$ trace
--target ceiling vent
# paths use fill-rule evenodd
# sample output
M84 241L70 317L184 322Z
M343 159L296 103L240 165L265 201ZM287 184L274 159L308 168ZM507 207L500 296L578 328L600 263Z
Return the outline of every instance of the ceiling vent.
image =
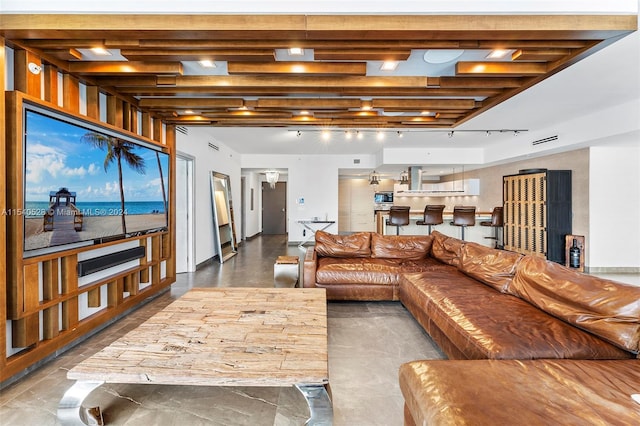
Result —
M354 159L353 162L353 164L360 164L360 159Z
M188 135L188 128L183 126L176 126L176 131L177 131L185 135Z
M216 145L210 142L209 141L208 146L211 148L217 151L219 151L219 147Z
M534 141L532 143L533 147L534 146L550 142L558 140L558 135L554 135L556 136L552 136Z

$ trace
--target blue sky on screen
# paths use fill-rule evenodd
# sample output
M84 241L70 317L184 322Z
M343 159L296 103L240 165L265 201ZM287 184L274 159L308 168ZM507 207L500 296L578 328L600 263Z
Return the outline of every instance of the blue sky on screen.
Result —
M114 161L106 172L103 167L106 151L95 147L82 140L82 136L91 130L28 110L26 119L25 196L26 201L48 201L50 191L57 191L61 186L77 193L77 202L107 202L120 200L117 165ZM145 174L141 174L132 169L123 161L123 181L125 192L125 201L162 201L161 180L155 151L142 146L136 146L134 152L145 159ZM168 156L160 153L166 190L168 181Z

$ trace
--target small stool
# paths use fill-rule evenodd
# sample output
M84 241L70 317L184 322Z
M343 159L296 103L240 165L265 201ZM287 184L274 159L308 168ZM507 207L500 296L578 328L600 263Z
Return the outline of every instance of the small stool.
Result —
M443 211L446 205L426 205L423 214L423 220L416 221L416 225L428 225L428 234L431 235L431 226L441 224L443 223Z
M494 236L490 237L484 237L487 239L492 239L496 240L495 247L500 249L498 228L504 227L503 214L503 207L495 207L492 212L491 221L484 221L480 222L480 226L488 226L493 228L494 232Z
M298 256L278 256L278 257L274 265L274 284L276 288L292 288L297 286L299 277L299 260Z
M460 226L462 229L461 235L461 239L464 240L464 233L466 226L475 226L475 214L476 206L454 206L453 216L453 220L450 225L456 226Z

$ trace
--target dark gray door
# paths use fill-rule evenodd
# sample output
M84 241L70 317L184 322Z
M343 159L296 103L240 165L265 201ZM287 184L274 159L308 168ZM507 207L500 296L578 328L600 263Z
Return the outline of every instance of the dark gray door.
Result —
M286 234L286 182L277 182L275 188L271 188L270 183L262 182L262 216L263 234L275 235Z

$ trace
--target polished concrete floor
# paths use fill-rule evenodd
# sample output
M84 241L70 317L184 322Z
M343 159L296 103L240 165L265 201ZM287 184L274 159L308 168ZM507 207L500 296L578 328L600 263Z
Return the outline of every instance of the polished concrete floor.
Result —
M328 303L329 374L334 407L334 425L339 426L402 426L403 400L399 389L397 373L400 364L411 360L445 358L408 312L397 302ZM131 314L0 391L0 425L55 425L57 405L61 397L72 382L66 379L66 371L136 326L192 287L273 287L273 265L278 255L304 256L304 251L295 246L288 246L284 236L262 236L243 244L238 255L221 265L212 261L194 273L180 274L171 289ZM294 388L219 388L183 386L137 385L118 385L108 384L96 389L85 401L88 406L101 405L107 425L252 425L304 425L308 411L305 401Z

